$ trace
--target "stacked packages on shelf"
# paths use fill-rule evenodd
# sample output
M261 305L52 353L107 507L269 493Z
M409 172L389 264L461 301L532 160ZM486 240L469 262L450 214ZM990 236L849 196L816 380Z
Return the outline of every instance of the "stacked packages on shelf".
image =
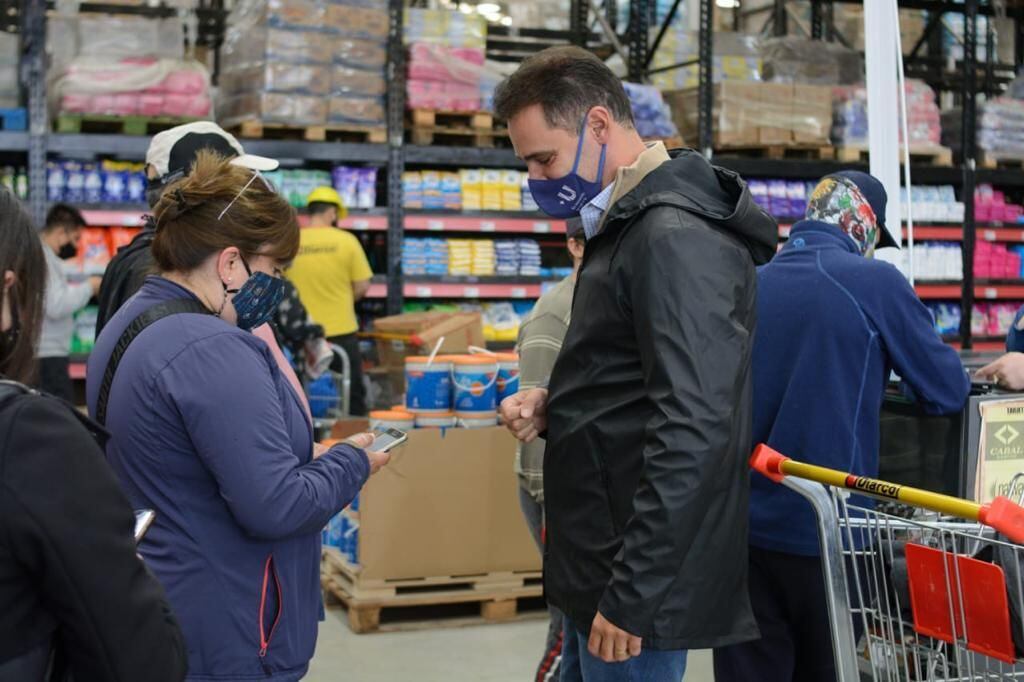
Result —
M976 243L974 257L974 275L976 279L1020 280L1024 275L1022 268L1022 252L1024 252L1024 246L1009 247L1005 244L991 242L980 240Z
M963 276L962 259L962 251L960 243L954 242L925 242L914 244L915 278L920 281L961 281Z
M664 68L691 61L695 63L681 67L652 74L651 82L659 90L687 89L697 87L699 80L699 69L696 62L699 46L697 33L686 30L687 22L677 20L664 35L652 62L652 69ZM714 84L728 81L743 82L753 82L762 80L762 65L758 36L728 32L715 32L712 77ZM659 28L652 28L652 41Z
M670 109L664 101L660 91L654 86L623 82L624 87L629 98L636 128L642 138L670 138L678 135L678 131L672 120L672 114Z
M760 180L753 179L748 182L748 188L754 201L776 219L785 220L801 220L806 213L807 201L817 183L811 182L776 179Z
M540 244L527 238L514 240L415 238L408 237L403 240L402 259L402 270L406 275L421 276L506 276L537 277L552 273L542 268Z
M308 195L316 188L322 186L333 186L340 196L346 208L357 208L364 209L376 206L376 186L378 169L372 168L337 166L330 172L318 170L281 170L264 173L264 175L289 202L293 207L300 208L305 207Z
M922 186L914 185L911 193L914 223L928 222L963 223L965 207L963 203L956 200L955 188L951 185L933 186ZM901 188L901 218L906 219L908 215L907 206L907 194L905 188Z
M1006 336L1017 312L1024 303L1019 301L1017 302L1005 302L986 304L975 304L972 309L971 327L972 335L997 337Z
M936 331L940 334L946 336L958 334L961 322L962 315L959 303L945 302L939 303L926 300L925 305L932 314ZM975 308L975 313L972 320L976 322L979 318L977 306Z
M457 111L480 111L484 85L493 91L492 79L484 79L483 74L485 70L486 22L482 16L453 11L410 8L405 11L405 40L409 48L406 92L408 108Z
M63 17L53 26L60 38L52 37L53 59L50 77L57 106L60 113L125 116L206 118L211 114L210 78L206 68L198 62L185 58L182 22L179 18L157 19L134 17L81 15L74 17Z
M15 108L20 105L18 72L20 53L18 35L0 31L0 109Z
M389 28L389 17L384 0L240 0L232 10L222 52L218 117L226 126L249 120L300 126L324 124L380 127L385 123L386 45Z
M145 202L146 179L143 164L125 161L104 160L97 163L69 160L47 161L47 200L51 202L126 204L139 205Z
M495 240L494 245L497 259L495 273L500 276L539 276L541 269L541 253L539 244L535 241L528 239L518 240Z
M1021 205L1007 202L1003 192L995 189L989 184L981 184L975 192L975 217L978 222L1019 223L1024 219L1024 209Z
M403 195L403 206L408 209L482 211L537 211L528 188L526 173L510 169L463 169L457 172L437 170L407 171L402 175Z
M443 276L448 274L448 243L445 239L435 238L405 238L403 242L402 259L402 270L404 274L415 276Z
M23 167L18 167L6 166L0 169L0 185L4 186L19 198L24 200L28 199L28 176L27 169Z
M915 79L907 79L905 86L908 120L908 133L911 147L940 145L942 139L943 122L934 91L925 82ZM867 97L866 88L862 85L836 87L834 91L834 112L832 136L836 144L857 145L866 145L868 138L867 107Z
M494 241L489 239L448 239L448 274L452 276L495 276L496 264L496 255Z

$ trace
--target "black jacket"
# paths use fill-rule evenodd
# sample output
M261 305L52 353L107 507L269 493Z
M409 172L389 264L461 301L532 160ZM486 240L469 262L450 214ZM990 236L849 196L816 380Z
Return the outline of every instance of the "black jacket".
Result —
M98 310L96 326L96 337L98 338L103 328L124 303L140 289L147 275L153 274L154 264L151 247L155 234L155 225L151 216L146 216L144 229L127 245L119 249L106 268L98 295Z
M47 680L62 680L69 671L78 682L172 682L184 679L188 665L181 631L168 605L162 588L136 555L133 537L134 516L95 438L98 428L65 404L52 397L12 390L8 381L0 385L0 647L0 682L41 682L45 666L55 651L56 671Z
M751 352L755 322L756 266L771 259L777 242L777 224L753 202L744 182L732 172L714 166L689 149L656 167L608 209L602 230L588 242L573 301L572 321L550 380L544 477L547 523L544 578L547 597L586 632L598 610L614 624L643 639L644 647L654 649L712 648L757 638L757 629L747 596L748 457L751 445Z

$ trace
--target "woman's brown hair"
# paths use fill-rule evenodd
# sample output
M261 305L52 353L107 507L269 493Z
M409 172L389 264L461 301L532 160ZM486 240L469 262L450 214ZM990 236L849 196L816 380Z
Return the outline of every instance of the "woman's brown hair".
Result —
M43 247L36 229L18 199L6 188L0 187L0 305L5 297L10 296L11 314L17 318L14 323L21 325L11 348L0 347L0 375L25 383L32 383L36 372L35 351L42 324L45 286L47 273ZM3 274L8 271L14 272L15 284L4 294L3 289Z
M205 149L199 153L189 175L166 189L155 207L156 234L152 247L153 258L162 272L188 272L197 268L212 255L229 247L237 247L245 258L251 258L258 253L283 262L290 262L296 256L299 246L299 228L295 211L285 199L270 189L262 177L254 179L254 171L230 164L230 160Z

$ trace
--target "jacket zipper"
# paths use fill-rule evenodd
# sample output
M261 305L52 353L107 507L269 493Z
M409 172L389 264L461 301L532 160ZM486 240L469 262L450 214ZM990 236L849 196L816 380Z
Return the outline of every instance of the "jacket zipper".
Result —
M270 644L281 618L283 607L283 592L272 553L266 559L264 570L259 611L259 630L260 642L259 657L264 670L269 677L271 671L265 660ZM265 614L269 582L272 575L277 593L277 610L269 634L265 630Z

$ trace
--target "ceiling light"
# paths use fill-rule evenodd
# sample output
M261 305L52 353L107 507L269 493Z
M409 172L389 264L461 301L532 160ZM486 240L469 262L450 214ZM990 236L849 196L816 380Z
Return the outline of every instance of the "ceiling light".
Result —
M470 5L463 3L459 3L459 9L462 13L467 14L473 14L473 9Z
M734 9L739 8L740 4L739 0L716 0L716 5L721 8L728 9Z
M512 19L510 16L506 16L502 18L501 17L500 24L507 27L512 25Z
M500 12L501 8L498 4L491 2L486 2L477 5L476 10L479 14L495 14Z

